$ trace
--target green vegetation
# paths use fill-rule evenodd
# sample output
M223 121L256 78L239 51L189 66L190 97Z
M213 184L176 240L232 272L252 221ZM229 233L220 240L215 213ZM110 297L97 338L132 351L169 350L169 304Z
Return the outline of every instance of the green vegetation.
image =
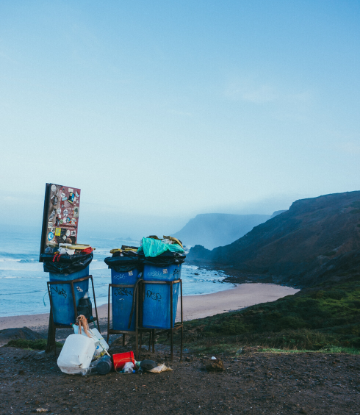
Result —
M37 350L44 350L46 349L47 341L46 339L30 340L22 339L17 339L15 340L10 340L6 345L6 347L13 347L26 349ZM56 342L56 347L62 347L63 345L62 343Z
M293 296L288 296L274 302L261 304L247 308L241 311L226 313L202 319L185 322L185 346L196 352L209 353L222 351L233 355L242 346L259 346L263 349L302 350L332 352L343 352L360 353L360 278L353 279L344 283L305 290Z

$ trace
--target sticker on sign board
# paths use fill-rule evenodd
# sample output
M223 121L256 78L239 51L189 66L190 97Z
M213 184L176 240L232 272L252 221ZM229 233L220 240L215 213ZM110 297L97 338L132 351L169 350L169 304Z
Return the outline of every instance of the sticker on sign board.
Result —
M76 197L79 197L79 194L76 190L75 196L76 194Z
M66 219L66 223L70 223L71 220L68 216Z
M51 241L54 237L54 233L53 232L49 232L48 236L48 240Z
M74 200L74 193L70 193L68 198L68 202L72 204L73 204Z
M55 232L55 236L60 236L61 234L61 228L56 228Z
M67 230L66 232L66 236L70 236L70 230Z
M163 269L163 274L167 274L168 273L168 269Z
M71 236L76 236L76 231L71 231Z
M79 215L79 209L80 208L76 207L74 209L74 216L76 219Z
M60 224L63 224L63 219L60 219Z
M74 225L76 225L76 219L74 218L71 219L71 224Z
M68 192L71 193L73 192L73 189L72 188L68 188Z
M63 212L64 217L65 216L68 216L68 209L65 209Z
M134 275L133 274L133 271L129 271L128 274L130 276Z
M50 228L54 226L53 222L48 222L48 228Z
M61 214L61 210L59 207L56 212L58 213L56 214Z
M56 186L53 184L51 187L52 192L56 192Z

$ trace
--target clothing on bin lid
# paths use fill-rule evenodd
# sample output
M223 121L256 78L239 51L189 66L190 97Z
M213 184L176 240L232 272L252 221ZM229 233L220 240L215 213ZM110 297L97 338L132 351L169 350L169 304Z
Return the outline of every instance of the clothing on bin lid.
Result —
M176 244L165 244L164 242L150 238L143 238L142 241L142 245L138 250L138 252L143 252L146 258L147 257L154 257L158 256L167 251L183 253L185 251L184 250L180 245Z

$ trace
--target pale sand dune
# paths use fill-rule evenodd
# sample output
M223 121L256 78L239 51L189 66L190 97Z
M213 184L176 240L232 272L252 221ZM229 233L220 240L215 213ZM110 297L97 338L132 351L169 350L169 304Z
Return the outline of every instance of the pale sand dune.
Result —
M271 284L242 284L228 290L216 293L203 295L183 296L183 314L184 320L190 320L210 316L251 306L256 304L274 301L287 295L292 295L299 291L298 289ZM34 315L26 315L20 316L0 317L0 329L25 327L34 328L43 328L48 325L49 314L38 314ZM107 318L107 305L98 307L99 317L102 319ZM178 305L177 322L180 318L180 301Z

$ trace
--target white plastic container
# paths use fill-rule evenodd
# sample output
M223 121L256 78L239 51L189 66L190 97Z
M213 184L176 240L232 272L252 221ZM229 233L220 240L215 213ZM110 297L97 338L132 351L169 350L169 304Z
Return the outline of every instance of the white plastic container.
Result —
M104 350L108 350L109 349L109 345L107 344L105 340L100 333L96 328L93 328L88 330L94 340L96 349L95 350L95 356L96 358L101 355L103 354ZM73 324L74 333L77 334L79 333L79 326ZM81 334L82 335L88 337L83 328Z
M57 361L58 366L63 373L72 374L81 374L85 375L87 372L94 354L95 350L95 344L93 339L77 334L70 334L67 338L62 349Z

